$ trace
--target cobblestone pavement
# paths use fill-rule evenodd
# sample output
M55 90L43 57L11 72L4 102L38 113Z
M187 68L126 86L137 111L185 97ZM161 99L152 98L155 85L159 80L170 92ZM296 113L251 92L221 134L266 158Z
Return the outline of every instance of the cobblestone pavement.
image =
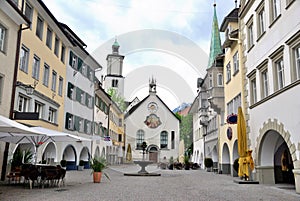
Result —
M133 173L138 171L139 167L135 165L122 165L118 166L113 166L106 170L110 177L111 181L103 176L100 184L93 183L92 179L91 170L77 171L67 171L65 187L35 188L30 190L28 186L18 185L0 185L0 200L3 201L61 201L69 200L76 201L91 201L95 200L108 201L128 201L141 200L145 201L162 200L182 201L183 200L200 201L204 200L209 201L286 201L300 201L300 195L295 192L294 186L285 185L237 184L233 182L234 178L228 175L216 174L202 170L160 170L154 165L146 168L150 172L162 173L160 177L148 177L124 176L123 173Z

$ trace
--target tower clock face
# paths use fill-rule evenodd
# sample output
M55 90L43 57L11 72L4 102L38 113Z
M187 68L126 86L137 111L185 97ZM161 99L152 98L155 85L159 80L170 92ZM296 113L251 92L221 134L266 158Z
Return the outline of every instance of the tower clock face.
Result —
M156 103L154 102L150 102L148 105L148 109L150 113L155 113L157 111L158 107Z

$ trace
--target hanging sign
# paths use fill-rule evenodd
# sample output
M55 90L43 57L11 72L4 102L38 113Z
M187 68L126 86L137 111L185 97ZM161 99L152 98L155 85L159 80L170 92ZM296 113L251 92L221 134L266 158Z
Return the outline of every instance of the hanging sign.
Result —
M228 115L227 118L227 123L232 124L236 124L237 122L237 115L235 114L230 114L232 115Z

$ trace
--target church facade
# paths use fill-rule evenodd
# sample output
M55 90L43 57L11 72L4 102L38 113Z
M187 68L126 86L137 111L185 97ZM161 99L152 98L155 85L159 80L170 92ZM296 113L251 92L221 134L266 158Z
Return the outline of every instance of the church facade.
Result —
M125 150L127 152L131 150L131 153L126 153L131 155L133 160L141 160L143 157L143 150L142 145L145 141L147 145L146 152L146 158L152 161L157 162L161 161L163 158L170 159L172 156L174 159L178 158L179 152L179 126L180 120L156 94L156 81L152 78L149 84L149 95L130 108L125 115L125 122L126 126L125 130L126 136L125 140L126 144Z

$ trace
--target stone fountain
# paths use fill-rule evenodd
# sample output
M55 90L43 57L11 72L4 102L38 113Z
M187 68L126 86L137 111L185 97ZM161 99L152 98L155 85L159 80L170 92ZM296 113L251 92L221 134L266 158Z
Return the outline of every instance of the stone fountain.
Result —
M161 176L161 174L157 173L150 173L146 171L146 167L151 164L153 164L153 161L145 160L145 151L147 147L147 146L146 142L143 142L142 145L143 151L143 155L142 160L133 161L134 163L139 165L141 167L140 171L139 171L136 173L124 173L125 176Z

